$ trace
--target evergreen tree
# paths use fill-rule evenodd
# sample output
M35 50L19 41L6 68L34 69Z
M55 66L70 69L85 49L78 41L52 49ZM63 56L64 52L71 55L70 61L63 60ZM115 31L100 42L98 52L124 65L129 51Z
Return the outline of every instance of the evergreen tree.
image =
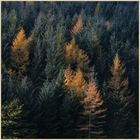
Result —
M94 16L98 16L101 12L101 2L98 2L95 9L94 14Z
M34 87L36 87L37 92L39 89L40 91L40 85L41 87L44 81L42 77L44 76L43 74L46 64L46 49L47 45L46 40L44 37L45 32L46 28L46 18L44 13L42 12L40 12L35 22L34 29L32 32L32 40L33 40L31 44L30 51L30 56L29 71L28 75L31 79L33 83ZM37 75L39 76L36 76Z
M5 64L6 68L9 68L10 66L10 59L11 55L10 54L10 50L12 42L12 40L14 37L19 28L18 29L19 23L16 11L15 9L10 10L10 12L8 12L7 8L4 8L3 12L1 13L3 13L2 22L2 60Z
M117 2L64 2L2 2L1 6L2 12L2 138L92 138L138 138L138 48L138 2L131 2L127 3ZM111 63L114 58L113 65ZM94 81L90 81L93 77ZM120 56L116 55L117 52ZM123 64L125 64L126 70Z
M60 121L61 119L61 127L59 128L63 128L62 129L60 134L62 134L62 138L75 138L77 134L76 130L77 122L79 118L79 114L82 108L82 105L81 105L79 97L73 92L71 91L67 91L65 94L60 110L61 112Z
M63 36L58 36L61 34L58 34L57 36L56 47L54 43L54 46L51 46L51 48L48 48L47 51L47 55L46 59L47 63L44 70L45 75L46 79L50 81L56 78L59 73L60 70L63 69L64 65L64 48L62 47L64 44L64 40Z
M61 130L60 113L60 109L62 102L64 94L64 93L63 89L62 84L63 79L62 70L57 77L57 79L53 80L50 83L47 79L44 83L42 89L41 87L41 91L39 94L37 107L36 118L36 122L39 130L38 137L47 138L57 138L61 137Z
M3 103L2 108L2 138L26 138L24 137L28 138L33 136L36 132L36 131L33 127L29 122L26 122L25 117L26 114L23 109L23 103L22 105L18 99L14 99L13 101Z

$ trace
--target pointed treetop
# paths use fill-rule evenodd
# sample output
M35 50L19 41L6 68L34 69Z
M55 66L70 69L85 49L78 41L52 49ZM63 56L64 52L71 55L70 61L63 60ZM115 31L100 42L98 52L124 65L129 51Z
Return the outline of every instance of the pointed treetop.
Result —
M123 75L125 73L125 69L122 68L122 66L120 58L118 54L118 52L115 56L114 61L113 59L113 64L111 68L112 75L117 75L115 74Z
M17 49L18 48L20 47L21 43L23 43L26 39L26 37L25 32L23 28L22 27L16 36L15 40L13 42L12 47Z
M76 35L76 34L82 30L83 26L83 24L81 16L79 16L76 22L72 28L71 31L72 37Z

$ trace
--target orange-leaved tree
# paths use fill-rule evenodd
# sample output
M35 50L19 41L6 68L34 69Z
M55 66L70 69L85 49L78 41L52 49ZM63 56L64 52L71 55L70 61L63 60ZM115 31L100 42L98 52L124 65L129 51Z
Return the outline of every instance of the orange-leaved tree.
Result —
M73 26L71 30L71 34L73 38L77 33L81 31L83 27L83 24L81 16L79 16L77 20Z
M17 34L12 44L11 49L11 69L9 70L10 76L11 74L12 79L20 80L21 79L26 75L28 63L29 63L29 46L32 40L31 37L27 38L26 37L25 32L23 28L21 28L19 32Z
M86 88L86 81L85 81L83 72L79 69L76 71L76 73L73 79L73 84L72 82L73 86L73 87L76 93L81 96L84 92Z
M78 44L77 46L74 39L66 45L65 51L65 55L66 63L72 67L74 69L80 68L82 71L85 71L89 69L89 58L87 54L84 50L78 48Z
M118 53L115 56L111 70L112 76L108 84L108 100L107 104L108 108L108 116L111 116L109 120L109 123L112 124L108 126L108 130L110 134L110 137L113 137L112 136L116 138L119 137L127 137L129 130L127 130L132 126L128 127L126 126L131 125L132 117L131 118L132 114L131 115L132 110L131 110L134 103L134 98L130 91L128 87L129 82L127 76L126 78L125 70L122 65L122 63ZM124 129L127 127L128 129Z
M111 68L112 77L110 81L109 80L110 95L110 96L114 96L123 97L127 94L128 96L128 90L127 92L128 88L128 78L123 78L125 73L125 70L122 66L122 64L120 58L118 54L116 54L115 58L114 58L112 67ZM123 93L122 91L123 88ZM123 99L122 97L121 99Z
M84 100L82 102L84 105L84 110L81 114L81 115L78 127L79 128L78 131L83 134L87 136L85 137L92 138L102 138L106 137L105 134L104 130L104 126L106 122L106 110L107 110L103 105L104 102L101 96L100 92L97 88L95 83L92 78L87 87L86 94Z
M65 70L64 75L64 84L67 89L71 91L74 91L77 95L82 96L82 95L84 92L86 88L86 82L84 78L84 76L81 70L79 69L75 72L70 69L70 67L69 67Z
M66 86L69 90L73 90L73 80L74 76L73 71L70 69L70 65L66 70L65 68L64 75L64 79L65 77L64 82L65 88Z

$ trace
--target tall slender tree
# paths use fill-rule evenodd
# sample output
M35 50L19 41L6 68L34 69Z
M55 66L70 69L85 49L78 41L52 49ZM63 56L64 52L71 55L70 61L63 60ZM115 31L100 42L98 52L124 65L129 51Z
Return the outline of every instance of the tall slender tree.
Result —
M109 82L108 101L108 124L110 124L108 128L110 136L111 137L127 137L126 132L130 127L128 127L128 123L129 125L133 125L130 123L131 124L129 124L130 120L132 111L132 109L134 98L130 91L129 92L128 83L128 78L125 78L125 70L122 65L120 58L118 54L116 54L111 69L112 76L110 81ZM127 127L127 130L126 128Z
M21 104L20 100L18 99L13 99L15 100L5 102L4 104L3 102L2 109L2 138L25 138L34 137L37 131L38 130L34 128L36 127L31 123L27 122L26 117L27 112L24 111L24 104Z
M79 16L77 20L73 26L71 30L71 33L72 37L73 37L82 30L83 26L83 24L81 16Z
M74 38L71 42L66 45L65 51L65 55L66 63L69 65L70 64L72 68L72 69L77 70L75 69L79 68L83 71L87 71L89 68L89 58L87 54L84 50L80 49L79 50L78 44L77 46Z
M19 80L23 78L27 73L27 67L29 63L29 46L32 39L31 38L30 36L27 40L24 29L22 28L21 28L16 37L14 41L13 42L11 49L11 68L9 72L10 72L12 78L15 79Z
M79 128L78 130L87 137L90 138L102 138L106 137L105 134L104 130L104 126L106 122L106 108L104 108L103 104L104 102L99 91L97 89L95 82L94 83L92 79L89 83L87 88L85 97L83 101L82 102L84 105L84 110L81 114L81 120L78 122L80 122L78 126Z
M69 67L65 70L64 74L65 72L64 77L64 84L70 91L74 91L74 92L78 94L76 95L82 96L82 95L84 92L86 88L86 82L84 78L84 75L80 69L79 69L75 72L70 69L70 67Z

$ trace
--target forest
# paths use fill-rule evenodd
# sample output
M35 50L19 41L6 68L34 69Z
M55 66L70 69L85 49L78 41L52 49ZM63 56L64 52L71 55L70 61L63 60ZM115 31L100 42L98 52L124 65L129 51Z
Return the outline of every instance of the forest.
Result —
M139 111L138 76L138 24L138 2L97 2L93 1L85 2L81 1L77 2L52 1L25 1L17 2L3 1L1 4L1 74L2 90L1 99L2 103L1 108L1 127L2 133L1 138L5 139L28 138L82 138L138 138Z

